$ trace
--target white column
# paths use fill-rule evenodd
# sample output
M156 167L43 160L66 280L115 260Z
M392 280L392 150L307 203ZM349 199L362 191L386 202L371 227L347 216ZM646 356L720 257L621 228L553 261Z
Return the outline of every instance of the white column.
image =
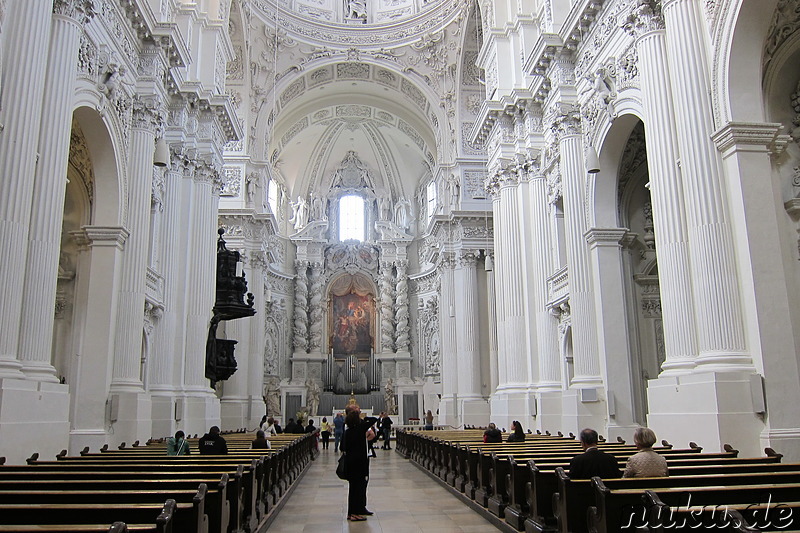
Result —
M163 249L161 253L161 271L164 281L163 298L164 310L161 318L154 330L149 369L149 389L153 397L153 435L171 434L174 430L173 423L174 398L181 392L180 364L183 345L182 340L183 325L181 303L181 282L184 277L179 269L183 266L181 257L173 251L179 249L181 241L180 222L184 159L174 152L171 155L171 165L164 175L164 191L162 199L163 207L160 244ZM181 418L183 413L177 413Z
M569 282L569 304L571 312L574 359L574 377L571 384L579 388L597 386L601 385L599 362L597 346L596 322L589 264L588 248L584 235L587 229L584 199L585 177L584 161L579 121L571 115L561 115L558 119L559 144L565 218L566 247Z
M684 373L694 367L698 351L694 303L692 299L692 279L690 274L688 236L686 225L686 203L684 198L683 181L678 163L677 135L675 123L675 110L670 92L671 82L667 66L665 34L660 13L644 3L630 19L632 32L638 34L637 44L648 149L647 160L654 221L666 358L662 368L665 376Z
M294 315L294 353L306 353L308 348L308 288L307 273L308 265L307 261L297 260L295 262L296 275L295 280Z
M458 392L460 399L481 398L481 370L480 363L479 328L477 273L476 269L477 257L475 251L465 251L460 254L455 272L455 288L456 334L458 341L457 352Z
M156 127L158 118L152 102L135 99L133 105L128 168L128 184L127 227L130 232L123 257L118 303L119 307L117 321L112 384L112 391L138 392L142 390L139 367L140 363L142 342L146 270L148 262L148 248L154 148Z
M459 377L458 344L455 316L454 259L449 255L442 258L439 269L441 293L440 314L441 346L441 358L442 394L439 415L440 423L455 425L459 425L459 418L457 410L457 398Z
M61 232L72 121L72 98L77 69L77 57L82 27L93 14L91 0L56 1L53 10L49 55L44 85L48 88L43 100L42 122L39 131L39 160L35 170L28 250L24 279L20 333L19 357L26 375L33 380L57 382L56 371L52 364L52 342L54 322L54 307L61 240Z
M209 392L209 382L205 376L205 368L206 342L215 299L216 275L216 257L217 221L216 212L217 198L213 191L216 174L214 169L203 163L197 162L193 177L190 222L190 227L187 259L188 273L186 292L186 319L185 382L187 389L205 394Z
M0 249L5 251L0 257L0 284L4 291L0 304L0 376L22 378L21 365L17 357L25 271L18 258L26 256L39 131L42 113L42 101L51 27L52 1L11 1L3 23L3 49L2 80L3 102L0 119L4 129L0 135ZM52 316L53 301L48 304Z
M696 0L666 0L663 7L667 31L666 39L680 155L689 237L693 295L699 348L698 366L705 366L705 370L752 370L752 363L745 342L738 278L734 257L734 247L719 156L710 137L714 130L710 94L710 69L707 58L707 28Z
M559 391L561 387L561 378L559 356L557 323L547 308L548 292L547 279L551 272L550 268L553 263L552 257L552 248L549 241L551 233L545 229L549 227L547 185L545 176L533 167L529 169L528 193L531 225L537 237L532 241L532 259L528 265L529 269L530 288L535 306L533 314L537 334L538 378L536 389L541 392Z
M508 353L505 334L505 319L504 304L505 286L508 281L504 268L506 260L507 244L501 241L502 229L504 222L500 214L502 208L500 194L500 184L499 177L494 176L489 179L487 188L492 196L494 245L494 272L498 275L493 275L494 300L489 305L494 308L494 325L496 332L497 345L496 376L495 385L493 389L495 396L499 393L500 387L505 385L507 381L507 361Z

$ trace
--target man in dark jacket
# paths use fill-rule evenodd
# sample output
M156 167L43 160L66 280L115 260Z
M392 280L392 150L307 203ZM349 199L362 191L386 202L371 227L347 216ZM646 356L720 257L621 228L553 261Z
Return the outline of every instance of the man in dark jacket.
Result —
M498 443L502 442L502 432L498 429L494 423L490 423L487 430L485 430L484 435L484 443Z
M569 472L570 479L588 479L595 476L605 479L620 478L622 473L619 469L617 458L598 449L598 435L595 430L586 428L580 433L580 440L584 453L573 458L570 463Z
M289 418L289 419L284 430L285 433L290 434L297 433L298 425L296 423L293 418ZM302 427L300 427L300 431L298 432L302 433Z
M199 454L228 454L227 444L224 438L220 434L220 429L216 426L212 426L207 434L200 438L198 444Z
M384 443L383 441L382 449L389 450L390 448L391 427L393 423L392 419L385 412L381 414L378 424Z

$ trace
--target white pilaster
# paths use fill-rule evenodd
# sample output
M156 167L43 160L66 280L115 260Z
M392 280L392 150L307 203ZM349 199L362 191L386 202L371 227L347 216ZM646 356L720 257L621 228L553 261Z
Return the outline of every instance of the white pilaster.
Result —
M602 365L601 372L606 388L608 416L607 426L610 438L621 436L627 440L632 439L635 426L632 383L631 357L627 327L625 292L620 242L627 230L623 228L590 228L585 235L589 246L592 263L593 288L598 325L597 333L599 354Z
M441 348L442 365L441 369L442 383L442 395L439 410L439 424L448 424L456 426L460 424L460 419L457 407L459 380L458 341L456 328L455 311L454 259L448 255L442 259L439 268L441 292L440 319L440 326L442 343Z
M707 28L698 3L693 0L666 0L662 6L667 29L666 42L680 154L689 238L690 263L699 352L697 371L735 370L753 371L752 363L745 341L738 275L736 269L729 211L724 194L725 189L718 154L711 138L714 129L710 96L710 70L707 58Z
M7 251L0 258L0 284L5 290L0 302L0 377L22 378L21 365L17 357L25 271L19 264L19 258L27 256L27 248L34 176L41 119L48 46L50 40L52 3L45 1L20 1L10 3L3 24L3 49L2 80L3 102L0 121L4 128L0 138L0 249ZM47 306L52 313L52 302Z
M631 30L638 35L637 46L647 137L648 152L647 156L656 243L666 359L662 367L665 376L685 373L693 368L698 351L694 304L692 297L692 282L689 263L689 247L686 223L686 205L683 188L683 179L679 168L675 110L670 90L671 82L667 66L665 34L660 13L655 6L642 3L629 19Z
M39 131L39 160L35 170L34 185L27 259L25 267L20 333L19 358L26 376L34 380L57 382L56 371L52 364L52 342L54 322L53 306L55 299L61 237L61 231L70 141L73 87L77 72L77 59L81 28L93 14L93 2L88 0L54 2L47 69L44 83L48 90L44 95L42 121Z
M489 412L488 405L481 393L482 376L480 354L480 328L478 304L477 252L468 250L460 253L454 275L455 286L456 332L458 340L458 395L461 406L462 420L463 424L484 424Z
M498 348L496 295L494 270L486 270L487 294L487 303L489 335L489 358L490 378L489 389L493 394L498 385ZM494 263L494 256L493 252L487 252L486 260L492 259L492 263Z

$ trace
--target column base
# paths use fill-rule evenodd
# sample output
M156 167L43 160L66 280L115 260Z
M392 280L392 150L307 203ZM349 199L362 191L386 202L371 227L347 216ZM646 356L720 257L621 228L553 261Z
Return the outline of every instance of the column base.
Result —
M556 392L543 392L537 394L538 404L538 410L535 424L531 429L534 433L537 429L543 433L550 431L552 435L561 430L562 425L562 391Z
M0 379L18 379L20 380L25 379L25 375L21 372L22 365L19 360L13 357L0 357Z
M244 427L249 429L258 428L262 417L266 411L263 399L259 397L235 397L233 398L224 398L220 401L221 423L221 427L229 428L237 428Z
M570 388L562 393L562 414L560 431L565 434L572 433L578 436L583 428L595 429L600 434L607 437L607 411L604 390L598 386L591 388Z
M458 401L456 396L443 396L439 404L438 423L440 425L449 425L455 427L457 427L461 425L458 409Z
M112 430L108 441L109 447L115 448L124 442L129 448L137 439L143 446L152 435L152 403L149 393L141 392L111 392L109 399L109 419Z
M460 400L461 405L462 421L464 425L479 426L487 426L490 416L490 406L488 400L478 397L473 398L464 398Z
M691 440L709 451L720 451L726 442L739 450L742 457L754 457L763 455L759 436L764 429L764 422L753 410L751 383L752 373L734 372L709 372L671 377L661 377L649 381L647 393L649 409L648 426L656 432L659 440L666 439L677 447L686 447Z
M520 421L525 431L534 425L535 403L535 395L524 387L516 388L510 388L498 389L495 393L491 400L491 421L495 423L499 428L504 428L508 431L510 431L512 421L516 420Z
M70 402L68 386L56 383L13 379L0 379L0 448L5 456L8 464L24 464L26 459L34 452L38 452L41 459L53 460L61 450L69 448L69 408Z
M28 362L30 363L23 364L22 371L28 379L35 381L49 382L54 383L59 383L59 379L56 374L56 369L51 364L43 362Z
M179 429L183 429L187 435L194 434L201 436L206 433L211 426L218 425L222 431L237 429L237 427L227 427L222 425L221 420L221 411L219 399L212 393L202 393L186 396L184 399L184 406L185 412L182 427L179 424Z

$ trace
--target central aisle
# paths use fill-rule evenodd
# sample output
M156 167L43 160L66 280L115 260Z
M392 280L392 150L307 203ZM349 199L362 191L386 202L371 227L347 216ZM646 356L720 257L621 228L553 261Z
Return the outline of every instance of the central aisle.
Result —
M393 450L387 451L376 448L377 458L371 459L367 506L375 514L363 522L350 522L346 521L347 482L338 479L335 472L337 458L332 441L329 450L320 450L320 454L303 477L269 528L270 533L318 533L322 531L404 533L474 533L498 531L496 527L459 500L447 490Z

